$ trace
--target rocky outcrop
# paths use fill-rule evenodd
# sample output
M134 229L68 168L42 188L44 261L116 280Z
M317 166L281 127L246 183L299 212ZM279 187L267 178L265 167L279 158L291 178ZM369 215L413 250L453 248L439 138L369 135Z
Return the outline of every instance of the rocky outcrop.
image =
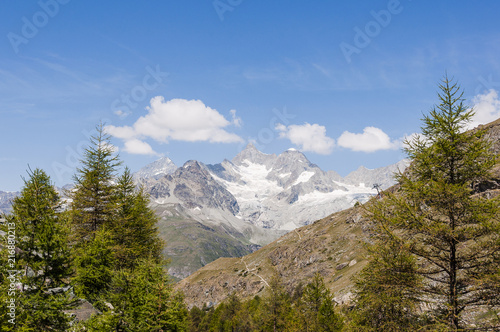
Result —
M174 173L164 176L157 180L146 180L144 183L148 192L154 199L162 199L166 202L183 204L187 209L202 208L210 208L223 210L235 215L239 212L239 206L237 201L233 195L213 178L206 166L196 161L188 161L181 167L176 169Z

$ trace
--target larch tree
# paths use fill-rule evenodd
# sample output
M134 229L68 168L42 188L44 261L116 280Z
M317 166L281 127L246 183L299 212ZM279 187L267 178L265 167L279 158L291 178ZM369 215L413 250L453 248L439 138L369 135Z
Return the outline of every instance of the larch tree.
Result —
M406 172L398 175L399 189L396 194L387 194L385 199L377 201L370 209L373 218L395 243L400 243L407 252L417 260L414 273L424 279L418 290L421 303L425 303L433 320L438 324L443 324L455 331L468 324L463 320L463 314L470 309L490 306L500 296L495 290L495 273L500 272L500 205L498 199L488 199L474 192L474 186L490 177L497 158L490 148L490 142L483 137L485 133L482 129L466 130L474 112L464 104L463 93L457 83L445 77L439 85L439 103L424 117L421 136L406 142L405 150L413 162Z
M149 199L143 188L136 189L133 179L129 169L125 168L123 175L118 180L116 186L116 192L118 205L117 208L116 219L112 225L113 235L114 241L117 247L117 261L118 267L127 268L133 268L140 259L149 259L157 263L161 263L162 259L161 252L163 248L163 244L158 235L158 230L156 226L158 219L152 209L148 207Z
M322 276L318 273L316 273L312 280L304 289L300 303L303 310L305 331L322 331L326 332L341 331L343 326L343 321L340 315L335 310L335 303L333 299L333 296L325 284Z
M17 259L18 268L23 272L20 278L21 287L18 298L18 311L16 321L16 331L64 331L68 328L69 316L63 312L71 307L71 302L69 298L69 279L71 272L71 257L68 242L69 236L67 219L60 206L60 198L50 181L49 176L42 170L36 169L29 172L29 179L26 180L20 195L14 199L12 206L12 214L7 217L8 223L15 224L16 235L19 252Z
M422 285L422 278L416 273L417 259L404 248L403 244L396 241L392 238L384 235L381 229L379 242L369 248L372 258L365 268L354 279L354 299L355 309L348 313L351 319L348 330L369 331L383 331L392 332L417 330L420 313L419 307L420 303L418 287Z
M103 125L101 124L96 128L97 134L91 137L89 146L85 150L83 158L81 161L82 166L77 169L77 173L74 177L75 186L69 193L72 200L71 208L74 227L78 242L84 241L90 239L101 226L110 226L114 219L116 211L116 200L115 185L113 182L116 178L116 172L117 168L121 163L110 142L110 136L105 133Z

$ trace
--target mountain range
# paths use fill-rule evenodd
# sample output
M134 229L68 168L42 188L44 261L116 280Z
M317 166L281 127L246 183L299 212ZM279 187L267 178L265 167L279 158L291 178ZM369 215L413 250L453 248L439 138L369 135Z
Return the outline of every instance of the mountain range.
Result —
M160 216L159 228L162 236L166 241L165 254L172 259L168 273L178 278L184 278L209 262L219 257L241 256L273 241L286 233L336 212L351 207L357 202L363 203L377 193L374 183L385 189L394 183L393 172L404 170L408 164L407 159L390 166L372 170L362 167L343 178L334 171L325 172L309 161L303 153L292 148L278 155L262 153L250 144L231 160L225 160L219 164L207 165L195 160L188 161L181 167L176 167L170 159L163 158L145 167L134 174L137 183L143 186L152 198L152 206Z

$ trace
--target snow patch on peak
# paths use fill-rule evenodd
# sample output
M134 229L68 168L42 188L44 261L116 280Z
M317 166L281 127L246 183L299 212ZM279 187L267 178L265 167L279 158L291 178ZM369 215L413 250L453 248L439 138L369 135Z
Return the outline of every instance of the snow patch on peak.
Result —
M315 172L307 171L305 171L301 173L296 180L292 185L296 185L303 182L308 182L311 178L311 177L315 175Z
M139 170L133 174L134 179L138 180L141 179L150 179L148 178L158 179L166 175L171 174L178 168L172 161L172 160L167 157L163 157L147 165Z

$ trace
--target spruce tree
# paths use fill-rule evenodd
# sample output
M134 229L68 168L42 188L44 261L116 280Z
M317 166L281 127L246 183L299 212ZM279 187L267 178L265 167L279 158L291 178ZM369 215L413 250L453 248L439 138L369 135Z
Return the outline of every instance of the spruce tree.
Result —
M8 218L8 222L16 225L15 229L19 253L17 258L18 268L22 271L21 284L18 300L18 311L16 321L16 329L20 331L64 331L68 328L69 318L63 311L70 308L69 292L67 288L71 271L67 221L65 214L61 212L59 196L52 185L48 176L43 170L37 169L29 172L29 179L25 183L20 195L12 203L12 213Z
M183 296L173 290L173 285L170 281L163 267L149 260L141 260L133 270L125 270L116 271L113 276L112 289L108 295L108 299L114 309L104 308L104 313L83 324L87 331L101 331L105 327L110 331L152 331L187 331L188 323L188 312L183 301Z
M421 136L406 143L406 152L413 161L407 172L398 175L399 191L395 194L388 194L386 198L377 202L370 210L373 217L398 243L402 243L409 254L418 259L415 273L423 277L420 300L431 309L431 314L437 324L446 324L449 329L456 330L464 327L463 315L468 309L488 306L500 296L494 290L494 275L500 271L499 253L500 249L500 205L498 199L489 200L473 192L474 185L489 178L497 159L490 149L490 144L484 137L484 130L466 131L474 112L464 104L463 93L457 83L445 77L440 85L439 103L424 117Z

